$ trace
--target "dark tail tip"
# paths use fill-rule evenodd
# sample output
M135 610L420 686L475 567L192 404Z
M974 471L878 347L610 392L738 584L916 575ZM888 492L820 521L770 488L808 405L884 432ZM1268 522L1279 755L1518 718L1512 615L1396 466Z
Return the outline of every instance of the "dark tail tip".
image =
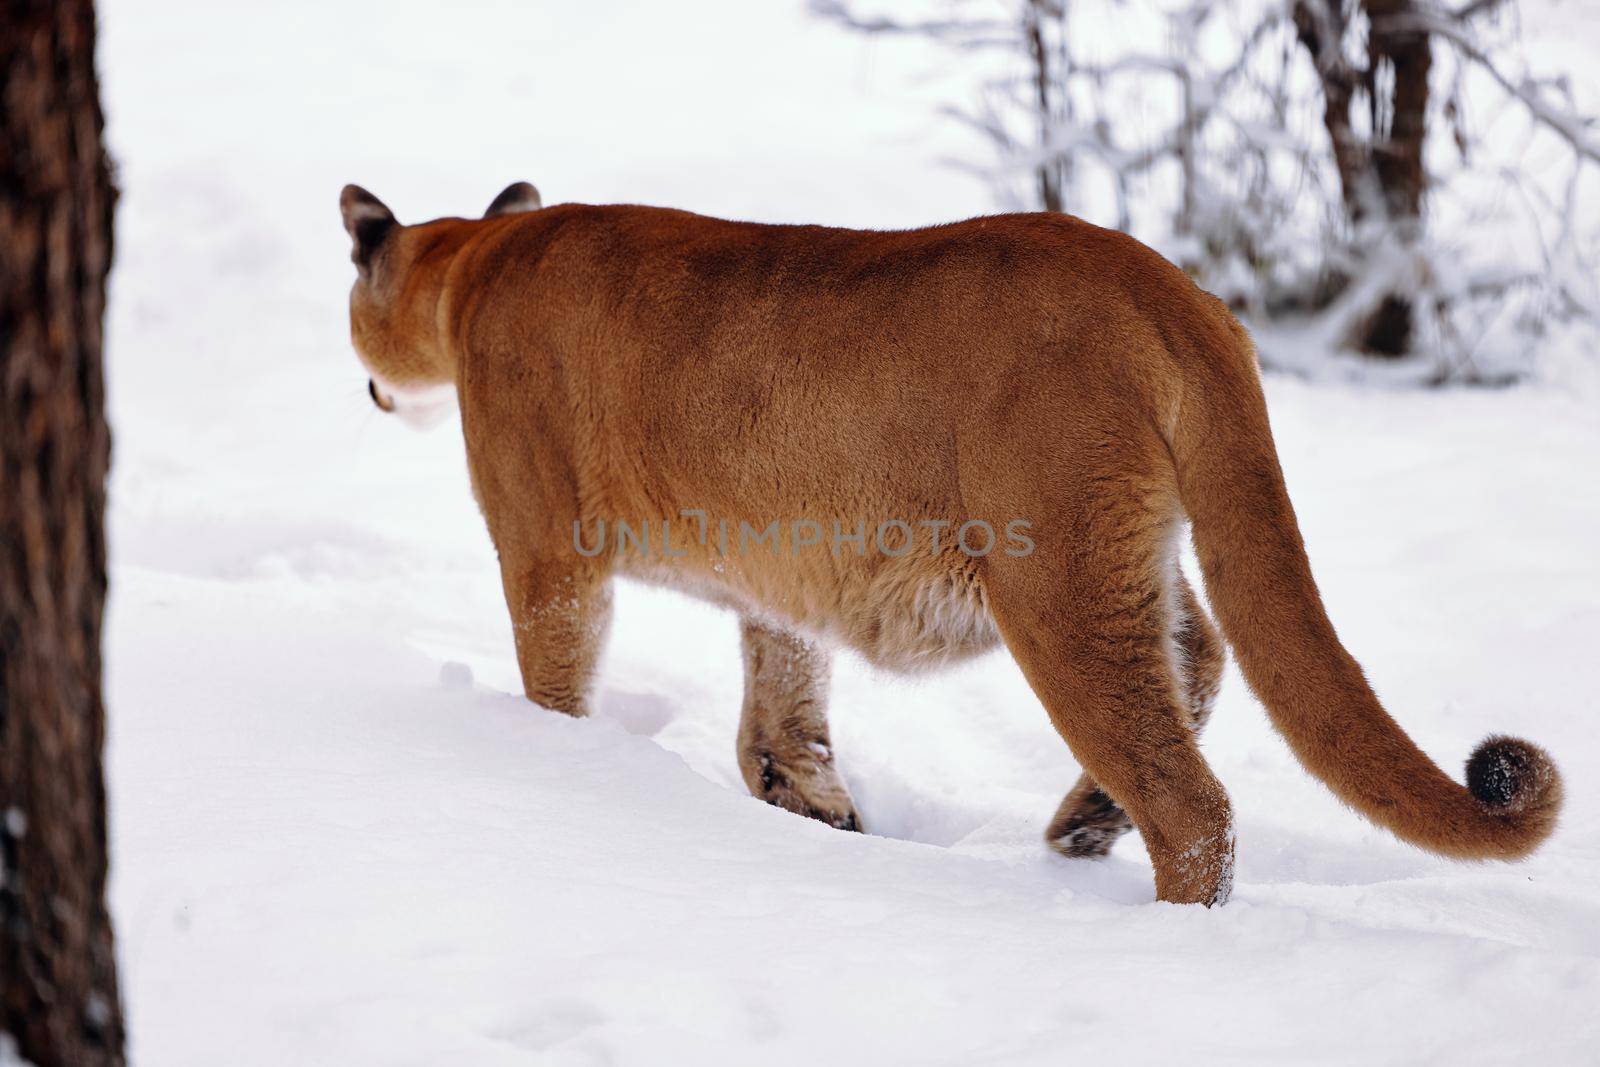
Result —
M1522 739L1492 735L1475 749L1466 766L1467 785L1473 796L1492 814L1517 824L1518 840L1512 850L1514 855L1524 855L1544 840L1554 828L1562 797L1561 777L1554 762L1543 749Z

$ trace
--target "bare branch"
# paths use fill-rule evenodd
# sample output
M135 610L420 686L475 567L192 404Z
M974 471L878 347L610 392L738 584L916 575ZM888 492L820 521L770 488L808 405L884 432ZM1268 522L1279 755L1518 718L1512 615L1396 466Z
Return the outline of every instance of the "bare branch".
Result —
M1464 21L1492 11L1504 5L1507 0L1472 0L1450 13L1450 17L1459 21Z
M851 30L874 35L921 36L961 47L997 46L1015 49L1015 27L1009 22L993 19L934 19L902 21L884 16L864 17L857 15L852 7L843 0L809 0L808 7L812 14L838 23Z

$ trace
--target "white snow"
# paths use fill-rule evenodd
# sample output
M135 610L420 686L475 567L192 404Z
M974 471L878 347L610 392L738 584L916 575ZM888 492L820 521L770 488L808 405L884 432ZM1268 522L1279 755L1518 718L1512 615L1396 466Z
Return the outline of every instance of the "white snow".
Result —
M1216 910L1158 905L1137 837L1099 864L1051 856L1039 836L1077 767L1006 656L911 682L840 661L833 693L833 750L872 834L848 835L749 799L733 762L741 673L733 618L661 591L621 588L596 719L572 722L522 701L493 555L467 487L456 421L419 435L374 410L347 338L343 301L353 274L335 203L343 182L365 183L405 219L478 212L510 180L531 179L551 202L629 200L768 219L904 226L983 212L984 189L934 162L956 137L905 84L916 63L805 20L796 5L666 4L240 5L104 0L104 84L122 187L107 366L116 436L108 655L114 911L135 1062L148 1065L1069 1062L1592 1062L1600 1043L1600 748L1594 675L1600 627L1600 427L1593 356L1567 337L1545 382L1500 392L1423 392L1270 381L1273 418L1301 521L1331 613L1397 719L1450 770L1494 729L1529 736L1554 752L1569 783L1565 826L1541 853L1521 866L1459 866L1409 849L1352 816L1298 768L1232 670L1204 744L1237 809L1239 856L1233 903Z

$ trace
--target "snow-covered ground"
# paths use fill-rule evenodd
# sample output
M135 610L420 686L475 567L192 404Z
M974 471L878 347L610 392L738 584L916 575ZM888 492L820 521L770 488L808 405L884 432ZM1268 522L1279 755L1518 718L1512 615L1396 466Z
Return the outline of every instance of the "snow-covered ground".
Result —
M956 137L907 86L926 64L807 23L794 5L717 0L692 17L666 4L217 5L105 0L102 67L123 192L109 346L116 452L108 654L114 905L135 1062L160 1067L265 1065L1106 1062L1583 1063L1600 1054L1600 746L1594 676L1600 633L1600 390L1571 353L1561 374L1512 391L1428 393L1269 383L1280 448L1331 613L1397 718L1450 768L1489 730L1521 733L1549 746L1569 782L1565 826L1538 856L1521 866L1460 866L1413 851L1357 820L1300 771L1232 671L1205 745L1239 812L1239 883L1231 905L1211 911L1154 904L1149 866L1136 837L1097 864L1047 854L1039 834L1077 768L1005 655L917 682L881 676L846 657L836 671L833 739L871 835L846 835L748 798L732 758L741 676L732 618L660 591L622 589L596 719L570 722L522 701L492 553L469 494L455 425L417 436L373 410L344 332L349 250L334 205L344 181L367 183L405 218L476 212L510 179L533 179L551 200L636 200L757 218L903 226L984 211L983 189L933 162Z

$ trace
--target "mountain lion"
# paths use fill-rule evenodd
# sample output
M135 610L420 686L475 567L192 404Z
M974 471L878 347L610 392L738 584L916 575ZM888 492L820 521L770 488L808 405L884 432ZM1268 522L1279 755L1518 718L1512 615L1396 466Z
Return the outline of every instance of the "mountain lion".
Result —
M616 573L675 587L740 613L746 681L737 757L752 794L847 830L862 826L834 758L826 721L830 647L849 647L883 668L912 672L981 653L1004 643L1084 770L1047 829L1050 843L1068 856L1101 856L1130 827L1140 829L1162 901L1221 903L1231 887L1235 835L1228 797L1197 748L1230 644L1251 687L1300 762L1350 806L1412 845L1458 859L1523 858L1553 831L1562 794L1555 764L1534 744L1499 736L1483 741L1467 763L1465 788L1441 771L1385 712L1324 613L1281 473L1249 337L1224 305L1135 239L1059 214L1014 214L897 233L742 223L641 206L542 205L532 185L509 186L481 217L403 225L367 191L348 185L340 200L358 274L350 299L352 337L378 407L418 420L458 402L474 491L497 549L527 698L554 711L585 715ZM1187 520L1220 634L1177 565Z

